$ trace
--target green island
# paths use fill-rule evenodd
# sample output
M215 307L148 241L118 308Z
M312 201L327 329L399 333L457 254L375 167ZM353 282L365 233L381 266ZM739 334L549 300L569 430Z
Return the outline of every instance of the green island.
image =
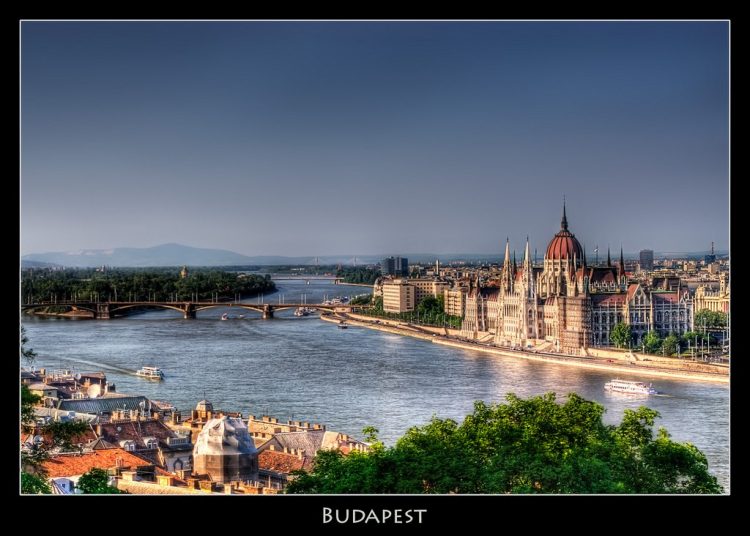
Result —
M190 268L183 272L177 267L161 268L128 268L24 269L21 274L21 292L23 303L41 302L92 301L135 301L232 300L238 297L245 298L276 291L276 287L269 275L259 275L208 268Z

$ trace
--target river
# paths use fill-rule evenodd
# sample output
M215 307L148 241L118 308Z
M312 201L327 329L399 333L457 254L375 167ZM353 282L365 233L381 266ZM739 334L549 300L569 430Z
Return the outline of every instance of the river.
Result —
M200 312L195 320L185 320L175 311L153 311L113 320L93 320L23 317L31 347L37 352L36 367L73 369L79 372L104 371L119 391L174 403L186 415L204 395L219 409L321 423L334 430L360 437L362 428L371 424L380 430L380 439L390 445L411 426L426 423L432 415L460 420L472 410L473 401L499 402L510 391L524 398L554 390L560 396L573 391L606 407L605 422L619 423L624 409L646 404L662 414L656 425L666 427L675 440L691 442L706 454L711 471L729 493L729 389L727 385L663 379L653 381L655 389L666 394L643 399L602 390L611 373L486 354L436 345L429 342L352 326L345 331L314 316L294 317L291 310L279 311L273 320L262 320L259 313L248 311L243 320L235 317L244 311L233 308L217 308ZM267 303L277 303L281 294L287 302L298 302L304 293L308 303L321 302L324 296L353 295L368 291L363 287L336 285L324 280L298 281L278 281L278 293L264 297ZM132 374L143 365L159 366L166 373L164 382L150 382ZM224 311L235 318L221 322Z

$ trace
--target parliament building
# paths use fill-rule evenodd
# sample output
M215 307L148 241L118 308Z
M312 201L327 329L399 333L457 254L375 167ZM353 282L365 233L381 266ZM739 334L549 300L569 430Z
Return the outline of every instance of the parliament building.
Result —
M656 280L649 285L628 282L621 248L619 261L613 265L608 251L606 265L588 266L585 250L569 228L564 205L561 227L549 243L541 267L533 264L527 239L523 261L518 265L510 254L509 241L505 247L505 256L500 277L481 285L478 275L471 281L466 300L462 331L464 336L502 346L523 347L531 346L566 353L579 354L590 346L610 346L610 331L618 323L623 322L630 325L636 347L649 331L655 331L662 337L672 333L679 335L693 328L693 303L688 290L677 278Z

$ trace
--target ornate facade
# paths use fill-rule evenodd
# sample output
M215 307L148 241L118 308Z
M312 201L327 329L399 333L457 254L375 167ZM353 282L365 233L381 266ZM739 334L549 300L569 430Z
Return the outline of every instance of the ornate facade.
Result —
M548 245L542 266L533 266L527 237L523 261L520 266L511 258L509 244L506 240L504 264L496 287L481 286L477 277L467 295L462 329L464 336L482 339L490 338L499 346L533 346L569 353L579 353L591 345L609 345L611 331L618 322L630 324L637 344L649 330L655 330L662 336L672 333L680 334L692 329L693 307L688 290L678 285L664 290L628 283L621 249L619 262L613 266L609 252L605 266L588 266L584 249L568 226L566 211L564 206L561 228Z

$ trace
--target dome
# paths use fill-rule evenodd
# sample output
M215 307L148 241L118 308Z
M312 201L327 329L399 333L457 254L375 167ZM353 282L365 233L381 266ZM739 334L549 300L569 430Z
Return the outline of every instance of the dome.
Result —
M225 417L210 419L197 436L193 450L193 467L194 473L199 475L208 474L213 481L221 482L258 480L258 452L245 424L240 418Z
M225 455L240 454L257 455L257 450L244 422L238 418L223 416L224 417L210 419L204 426L196 439L194 447L194 456L203 455Z
M553 259L558 260L567 259L571 259L575 256L578 260L582 260L583 254L581 244L569 230L566 215L565 206L564 206L561 224L561 229L554 237L549 244L545 255L545 259Z
M199 401L197 405L196 406L196 410L199 411L213 411L213 405L208 400L204 399L204 400Z

